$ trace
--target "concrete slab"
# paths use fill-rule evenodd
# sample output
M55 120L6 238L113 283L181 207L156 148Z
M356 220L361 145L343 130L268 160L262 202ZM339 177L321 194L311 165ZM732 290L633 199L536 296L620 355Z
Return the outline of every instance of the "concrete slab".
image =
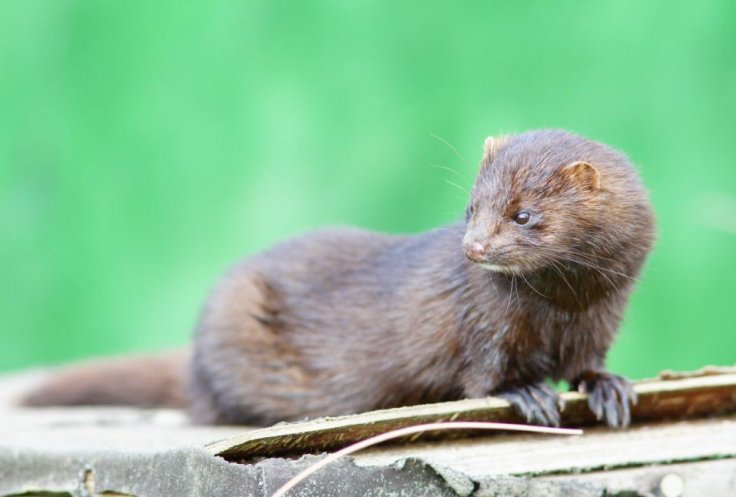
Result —
M43 371L0 378L0 496L32 495L87 497L106 495L196 497L269 496L291 477L318 460L320 456L305 456L295 460L272 458L252 464L230 463L204 450L205 445L242 434L247 427L207 427L192 425L183 412L174 410L97 407L28 409L14 406L21 393L44 377ZM527 484L523 479L479 480L411 458L406 458L389 465L358 467L349 459L341 460L319 472L291 492L291 496L362 497L368 496L437 497L504 495L502 488L520 488ZM575 494L562 491L576 486L567 482L547 484L543 493L525 493L530 496L578 495L582 497L599 496L601 492Z
M681 485L680 497L732 494L736 489L736 453L731 450L736 432L736 420L726 417L672 425L641 426L623 433L598 429L588 438L556 442L553 438L501 436L394 446L374 449L351 459L342 459L315 474L288 493L293 497L457 497L546 497L659 496ZM184 412L173 410L117 408L68 408L24 409L12 405L19 394L43 377L43 372L0 378L0 497L21 496L109 497L116 496L228 497L237 496L268 497L293 476L324 456L308 455L292 459L275 458L251 459L249 463L229 462L204 449L219 440L239 439L248 427L207 427L191 425ZM631 448L639 455L624 460L636 461L630 466L610 462L614 453L624 454ZM563 464L551 472L538 469L552 459ZM641 457L644 453L655 454L654 459ZM648 445L660 447L655 451L647 450ZM668 441L660 444L653 437ZM565 473L564 468L577 468Z

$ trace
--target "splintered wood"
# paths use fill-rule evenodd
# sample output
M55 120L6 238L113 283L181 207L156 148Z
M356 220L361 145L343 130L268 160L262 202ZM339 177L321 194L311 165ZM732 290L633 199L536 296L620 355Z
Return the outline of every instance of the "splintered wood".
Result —
M206 449L211 453L231 461L280 456L297 456L302 454L336 450L355 442L387 431L417 424L446 421L482 421L518 423L522 421L508 403L501 399L489 397L374 411L361 414L282 424L267 428L249 431L241 435L209 445ZM680 419L719 415L736 411L736 370L732 368L707 368L694 373L666 373L662 378L637 382L634 388L640 400L632 409L633 422ZM567 392L563 395L562 426L584 426L597 422L587 407L587 396L576 392ZM456 432L448 433L435 432L421 435L422 440L465 437L473 434Z

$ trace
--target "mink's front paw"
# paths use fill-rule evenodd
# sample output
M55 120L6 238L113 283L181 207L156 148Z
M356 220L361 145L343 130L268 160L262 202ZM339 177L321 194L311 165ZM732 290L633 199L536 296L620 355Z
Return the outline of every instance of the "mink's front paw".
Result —
M528 423L549 426L559 426L560 422L560 399L557 393L545 383L537 383L530 385L524 386L502 391L495 394L495 395L508 401L520 415L524 417Z
M588 405L598 420L604 420L609 427L616 428L622 428L628 426L631 420L630 405L635 405L637 401L637 396L628 380L620 376L605 372L585 372L573 385L579 392L588 394Z

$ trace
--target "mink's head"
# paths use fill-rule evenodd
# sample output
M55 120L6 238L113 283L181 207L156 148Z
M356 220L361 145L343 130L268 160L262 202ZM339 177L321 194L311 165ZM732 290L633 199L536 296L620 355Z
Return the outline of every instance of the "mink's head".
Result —
M652 243L653 233L653 217L645 191L636 173L624 155L606 146L561 130L536 130L513 136L487 139L480 171L473 189L466 216L467 226L463 245L468 259L490 270L511 274L528 274L543 268L553 268L565 265L592 266L605 259L607 266L622 266L615 270L637 273Z

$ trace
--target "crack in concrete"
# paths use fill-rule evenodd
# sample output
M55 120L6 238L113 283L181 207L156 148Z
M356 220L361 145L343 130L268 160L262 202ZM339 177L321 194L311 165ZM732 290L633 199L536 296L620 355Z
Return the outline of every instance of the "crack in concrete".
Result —
M624 469L630 469L654 466L666 466L674 464L692 463L723 460L736 458L736 452L729 454L720 454L704 456L692 457L673 458L666 461L647 462L646 461L616 464L609 464L597 466L559 470L541 471L518 473L513 476L522 477L565 476L572 476L597 472Z

